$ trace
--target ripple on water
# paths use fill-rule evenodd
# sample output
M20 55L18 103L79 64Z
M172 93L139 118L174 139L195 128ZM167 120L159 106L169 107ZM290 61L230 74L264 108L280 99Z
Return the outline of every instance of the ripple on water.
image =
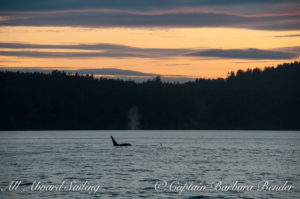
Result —
M212 197L201 195L197 195L199 196L192 196L185 198L188 199L211 199Z
M5 140L1 139L4 133L0 132L0 186L5 186L13 180L22 180L21 186L31 186L34 180L43 180L47 184L60 184L62 180L71 181L88 181L93 184L100 183L101 191L98 195L94 196L79 192L67 192L51 193L47 192L5 193L0 193L0 199L47 198L106 198L157 198L162 199L173 198L200 199L213 198L240 199L261 198L265 199L282 198L298 198L299 190L287 193L244 193L238 194L229 192L217 193L206 192L201 195L199 193L186 191L180 197L175 191L155 192L154 186L156 182L178 180L183 183L188 182L195 182L208 185L219 180L229 182L237 181L254 184L264 180L271 180L277 183L283 183L287 180L299 188L300 177L299 173L300 163L299 156L300 152L298 134L291 132L284 132L284 145L281 138L274 137L270 139L270 132L254 132L248 131L239 133L227 131L167 131L156 132L130 131L111 132L103 131L83 131L59 132L52 132L30 132L18 133L10 132L4 135ZM116 137L121 137L124 142L134 143L134 147L124 148L115 148L111 146L110 134L116 134ZM44 137L48 138L40 141Z

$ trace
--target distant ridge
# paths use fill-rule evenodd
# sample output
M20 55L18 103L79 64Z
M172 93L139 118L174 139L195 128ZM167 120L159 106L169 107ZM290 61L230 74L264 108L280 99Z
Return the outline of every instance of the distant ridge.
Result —
M0 117L0 130L58 130L91 129L129 129L131 120L129 112L135 106L135 119L139 129L231 129L254 130L300 130L300 62L296 62L280 64L276 67L267 67L263 70L257 69L251 69L229 73L228 77L224 79L200 79L182 84L170 83L164 83L158 77L143 83L137 83L129 81L106 79L97 79L90 75L69 75L63 72L55 71L49 74L13 72L5 71L0 72L0 102L1 106Z

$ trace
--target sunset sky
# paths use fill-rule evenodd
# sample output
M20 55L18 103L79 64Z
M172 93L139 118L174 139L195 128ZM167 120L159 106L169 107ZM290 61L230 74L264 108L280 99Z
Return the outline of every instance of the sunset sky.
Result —
M138 80L152 78L160 74L164 80L188 80L192 78L209 78L226 77L228 72L243 69L270 66L274 66L280 63L300 60L300 0L294 0L203 0L24 0L0 0L0 68L5 69L28 71L47 71L55 69L72 72L89 73L99 76L115 77Z

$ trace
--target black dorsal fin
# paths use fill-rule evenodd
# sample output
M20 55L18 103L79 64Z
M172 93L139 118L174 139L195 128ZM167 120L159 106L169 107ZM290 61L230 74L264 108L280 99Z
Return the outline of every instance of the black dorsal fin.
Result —
M111 137L112 141L114 146L118 146L118 144L112 136Z

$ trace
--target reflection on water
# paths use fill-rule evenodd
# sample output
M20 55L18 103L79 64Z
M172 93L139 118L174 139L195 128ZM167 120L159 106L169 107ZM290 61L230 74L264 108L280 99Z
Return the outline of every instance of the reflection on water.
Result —
M0 191L0 197L17 199L30 198L149 198L268 198L297 198L300 194L300 144L300 132L231 131L34 131L20 132L0 132L0 188L7 188L12 181L22 181L17 191ZM290 191L237 191L233 190L223 191L212 190L211 185L220 181L225 185L232 185L237 181L239 185L250 185L257 186L258 183L267 181L272 185L283 185L286 181L295 187ZM42 185L62 185L69 190L49 191L30 190L32 184L38 182ZM180 188L185 185L204 185L207 189L203 191L193 191L185 189L179 196ZM115 136L118 142L129 142L134 146L128 147L113 147L110 136ZM155 191L155 185L166 182L167 186ZM100 189L94 194L88 192L97 185L101 185ZM171 190L169 185L173 183Z

